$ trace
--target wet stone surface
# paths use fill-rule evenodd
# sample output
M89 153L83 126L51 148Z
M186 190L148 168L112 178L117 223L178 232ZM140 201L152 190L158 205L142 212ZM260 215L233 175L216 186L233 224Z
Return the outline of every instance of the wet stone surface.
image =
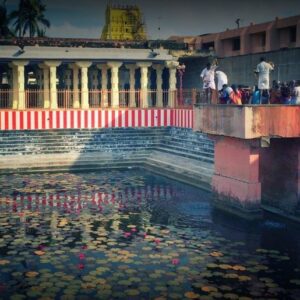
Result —
M191 187L138 169L81 173L50 173L0 176L0 299L169 299L300 299L299 229L285 223L267 217L259 223L251 224L229 218L213 210L209 202L210 194Z

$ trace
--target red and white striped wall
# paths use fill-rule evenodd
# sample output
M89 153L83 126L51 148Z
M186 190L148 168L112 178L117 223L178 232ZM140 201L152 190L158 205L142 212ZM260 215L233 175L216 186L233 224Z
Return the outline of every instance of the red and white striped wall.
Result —
M128 110L116 109L114 110L80 110L50 111L46 110L18 111L0 111L0 130L36 130L59 129L87 129L131 127L165 127L169 126L187 128L193 128L193 109L134 109Z

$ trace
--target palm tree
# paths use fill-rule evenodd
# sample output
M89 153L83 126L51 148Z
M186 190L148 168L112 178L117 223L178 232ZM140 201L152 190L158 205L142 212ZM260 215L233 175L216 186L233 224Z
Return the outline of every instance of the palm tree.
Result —
M28 31L30 38L36 35L40 35L41 32L45 32L45 29L50 27L50 22L46 19L44 14L46 10L46 5L42 4L40 0L20 0L18 10L12 12L11 17L14 21L15 19L14 25L16 32L18 32L19 36L25 36ZM42 24L43 28L40 28Z
M13 33L9 27L10 19L10 17L8 13L7 14L6 1L4 0L0 6L0 37L8 38L13 36Z

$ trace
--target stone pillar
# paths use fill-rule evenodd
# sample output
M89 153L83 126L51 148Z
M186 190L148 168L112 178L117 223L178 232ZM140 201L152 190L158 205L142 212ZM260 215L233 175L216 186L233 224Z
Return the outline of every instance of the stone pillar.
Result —
M57 85L56 87L57 81L57 67L62 63L59 61L45 61L45 65L49 67L50 75L50 109L56 109L58 108L57 95Z
M47 109L50 108L50 89L49 72L49 68L48 66L44 64L40 64L39 66L42 70L43 74L43 100L44 104L43 107Z
M101 70L101 107L105 107L104 108L108 107L108 99L107 90L108 80L107 76L108 66L105 64L99 64L98 63L97 68Z
M25 66L29 63L26 61L13 61L11 66L13 67L13 90L14 88L13 97L13 109L23 110L26 108L25 97L25 76L24 72Z
M179 64L179 62L175 61L168 61L170 62L166 62L166 66L169 70L169 89L168 102L168 106L171 107L175 107L176 93L176 75L177 67Z
M116 108L119 107L119 69L122 64L121 62L108 62L108 65L111 70L111 87L112 85L111 94L112 92L111 99L112 99L111 106Z
M140 67L141 71L141 102L140 104L142 108L148 108L148 91L148 69L151 65L151 63L141 62L142 63L138 63L137 66Z
M80 61L82 62L78 62L74 63L81 69L81 108L84 109L88 109L89 107L89 100L88 81L88 69L91 65L91 62L90 62Z
M79 91L79 67L75 64L70 64L69 66L73 73L73 108L80 108Z
M129 82L130 87L129 90L129 107L133 107L132 108L136 107L135 94L135 71L137 67L136 65L132 64L126 64L125 66L128 70L129 68L129 77L130 75Z
M163 82L162 75L164 67L163 65L154 65L153 68L154 69L156 70L156 83L157 95L157 99L156 106L159 107L163 107L163 93L162 86Z
M240 214L248 218L252 218L258 216L260 212L261 196L261 184L259 176L259 163L260 159L259 144L259 140L246 140L229 137L214 137L215 143L215 169L212 181L212 188L214 195L214 202L216 206L222 209L236 214Z

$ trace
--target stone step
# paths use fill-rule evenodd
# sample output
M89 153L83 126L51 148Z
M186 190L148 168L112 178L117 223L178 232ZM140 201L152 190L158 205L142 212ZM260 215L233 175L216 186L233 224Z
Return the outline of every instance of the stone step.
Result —
M203 162L213 163L214 161L214 159L207 157L207 156L191 154L184 152L184 150L178 151L175 150L162 147L157 147L154 149L163 152L177 155L181 157L191 158L196 160L205 161Z
M179 152L191 153L189 154L208 156L206 157L214 158L214 150L212 149L206 149L201 147L200 149L196 149L191 147L180 147L170 144L166 144L168 145L161 145L160 148L164 148L168 150L168 149L172 150L171 149L178 151Z
M214 151L214 145L207 144L206 141L198 142L194 142L192 143L185 140L177 141L169 141L165 139L161 141L162 145L167 146L171 145L175 147L186 148L194 148L205 149L210 151Z

